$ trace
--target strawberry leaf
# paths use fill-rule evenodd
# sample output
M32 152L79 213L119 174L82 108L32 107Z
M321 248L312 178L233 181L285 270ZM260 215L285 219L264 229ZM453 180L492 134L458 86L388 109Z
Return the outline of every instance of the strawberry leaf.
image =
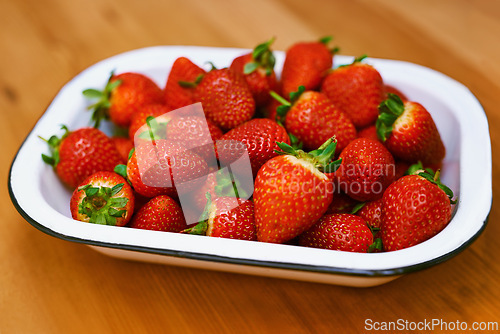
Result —
M252 72L256 71L259 66L260 65L256 62L250 62L245 64L243 73L247 75L252 73Z
M124 185L124 183L121 183L116 185L111 188L111 196L113 196L120 192L122 189Z
M400 97L395 94L389 93L387 99L380 103L378 107L379 111L379 115L376 121L376 126L378 138L384 142L385 142L392 132L394 122L403 114L404 110L404 104Z
M382 240L380 238L376 238L373 243L369 246L368 251L368 253L372 253L376 251L376 250L381 251L383 248Z

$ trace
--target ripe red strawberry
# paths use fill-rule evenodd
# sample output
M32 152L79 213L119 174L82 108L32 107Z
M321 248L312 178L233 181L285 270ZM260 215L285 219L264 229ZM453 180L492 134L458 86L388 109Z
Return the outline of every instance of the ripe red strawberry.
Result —
M314 91L304 91L304 87L300 86L298 91L291 94L291 102L285 100L273 93L274 97L282 102L283 106L277 109L280 122L282 122L289 133L293 134L306 150L313 150L317 148L329 138L335 136L337 143L337 149L340 151L347 146L349 142L356 138L356 130L353 124L346 114L334 106L327 96L322 93Z
M397 95L404 101L408 101L408 99L404 93L403 93L397 88L391 85L385 84L385 88L386 98L390 97L389 96L389 94L393 94Z
M358 131L358 137L361 138L368 138L380 141L380 139L378 138L376 126L373 124L372 124Z
M253 187L253 179L245 184L241 184L245 179L240 178L233 173L231 175L227 170L221 169L211 168L210 172L207 176L205 183L200 187L196 189L188 196L191 200L189 204L192 210L201 213L207 203L207 192L210 196L212 201L219 197L235 197L243 199L250 198Z
M325 214L351 213L353 210L360 202L352 198L343 192L335 188L335 192L333 196L333 199ZM337 187L338 185L333 184Z
M115 124L121 127L128 127L130 123L132 115L141 107L147 104L158 103L163 103L163 92L157 85L157 84L148 77L142 74L133 72L127 72L116 75L112 73L105 88L101 91L93 88L84 90L83 93L85 97L99 100L89 107L94 110L92 118L97 129L102 119L109 119Z
M150 185L144 183L139 168L137 160L137 154L135 149L127 163L126 168L126 176L133 188L138 194L147 198L152 198L160 195L177 196L175 188L171 187L154 186Z
M151 199L137 211L128 226L132 228L170 232L180 232L186 228L186 224L182 210L178 203L170 197L166 195L160 195Z
M271 98L269 94L270 91L276 91L278 88L278 82L274 70L275 58L269 46L274 42L274 38L266 42L258 45L252 50L252 52L238 57L233 60L230 66L231 69L240 73L244 74L246 81L254 99L257 107L265 106L269 102Z
M222 130L213 122L203 116L199 117L196 115L182 114L180 115L176 114L166 125L165 129L166 133L166 137L168 140L177 142L186 148L201 156L209 165L216 165L215 142L223 136Z
M339 157L343 160L336 173L338 179L340 188L348 195L353 198L360 201L369 201L382 197L384 190L393 182L395 170L394 161L393 157L383 144L376 140L365 138L358 138L353 141L343 150Z
M255 102L244 77L242 74L227 68L222 69L214 69L204 75L200 82L196 87L194 93L194 100L200 102L208 119L212 121L225 132L251 119L255 112Z
M283 142L290 145L290 139L284 127L273 121L268 119L253 119L233 129L228 132L221 137L221 141L238 141L245 144L250 159L253 175L256 176L258 171L263 164L270 159L278 155L275 151L280 149L275 142ZM223 143L219 141L217 146L220 160L225 161L231 161L238 157L238 150L230 144L230 148L225 148Z
M257 239L254 212L254 204L252 201L239 199L234 197L218 197L212 201L209 195L207 197L208 201L203 215L204 219L193 227L185 231L187 233L215 237L255 241Z
M134 199L133 190L124 178L113 172L105 171L101 171L93 174L84 180L73 192L70 202L70 209L73 219L81 221L104 225L123 226L127 224L133 215L134 209Z
M146 185L154 187L162 187L174 189L183 194L195 189L203 184L208 173L208 165L200 156L188 150L178 143L164 139L151 142L141 142L139 146L136 144L135 152L141 180Z
M408 175L399 179L389 186L383 195L382 212L381 237L385 251L392 251L414 246L434 236L446 227L451 218L451 208L453 193L450 189L442 184L439 179L439 171L435 174L428 170L416 172L417 174Z
M366 253L373 242L373 235L366 223L361 217L351 214L332 214L323 216L318 222L300 236L299 241L299 245L309 247L345 251Z
M296 237L311 227L326 211L332 200L333 194L330 180L322 171L333 172L340 161L331 161L335 151L335 143L331 138L316 151L309 153L294 149L288 145L282 143L278 144L283 151L280 155L269 160L262 166L257 175L254 187L255 216L257 229L258 240L263 242L284 243Z
M169 106L172 110L180 108L191 104L195 102L193 98L194 89L196 81L207 72L205 70L195 64L189 59L185 57L180 57L175 60L169 73L164 91L164 103Z
M381 219L382 203L383 202L382 197L378 199L373 201L365 202L361 208L355 214L359 216L364 219L367 224L373 229L380 229L382 221Z
M121 158L121 162L122 164L126 164L129 158L130 153L134 146L133 142L130 138L126 137L116 136L114 136L110 138L114 143Z
M357 128L363 128L375 122L378 116L378 105L385 99L385 87L381 75L373 66L361 62L365 57L355 58L353 63L348 65L340 66L328 74L324 80L321 87L321 91L328 96L336 107L345 112Z
M389 151L397 158L412 163L421 162L425 166L439 164L445 156L446 151L438 130L430 113L420 103L409 101L403 102L397 95L389 94L389 98L380 105L380 115L376 122L378 136L382 140Z
M286 52L285 60L283 65L281 77L282 91L283 96L288 97L290 93L297 91L298 87L303 86L308 90L315 90L319 88L323 79L333 64L333 53L337 50L330 50L326 44L331 40L330 36L317 41L299 42L292 45Z
M61 139L54 135L47 140L52 156L42 155L42 159L47 163L53 166L58 177L68 186L73 189L79 185L84 179L98 171L112 171L116 165L121 163L121 157L114 143L108 136L98 129L87 127L71 131L66 126L62 126L65 131Z
M128 129L129 138L134 140L136 134L139 129L145 125L148 117L159 117L166 114L172 110L171 108L165 105L161 104L149 104L144 106L143 106L137 110L137 112L132 115L130 125Z

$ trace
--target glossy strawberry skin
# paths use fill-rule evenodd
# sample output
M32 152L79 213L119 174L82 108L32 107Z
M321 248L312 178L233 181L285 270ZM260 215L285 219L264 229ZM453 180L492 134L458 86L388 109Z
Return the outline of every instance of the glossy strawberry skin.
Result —
M382 205L383 201L382 198L372 201L366 202L362 208L355 214L360 216L367 224L373 228L380 229L382 222ZM374 237L379 237L379 233L377 232Z
M289 94L296 91L299 86L304 86L308 90L315 90L319 88L323 79L333 64L333 58L332 54L325 44L320 42L298 42L293 45L287 50L281 76L282 93L285 98L288 98Z
M61 180L72 189L76 187L86 178L96 172L101 171L112 171L116 165L121 163L121 157L113 141L105 134L101 131L94 128L86 127L69 132L67 136L62 139L59 148L59 161L55 166L56 173Z
M116 136L112 136L111 139L115 145L117 149L121 158L121 162L122 164L126 164L128 160L130 151L134 148L134 146L133 141L126 137Z
M264 242L283 243L292 239L311 227L326 211L332 200L333 195L330 186L330 182L327 176L319 171L311 164L289 155L281 155L266 162L258 172L255 182L253 199L255 204L255 212L258 240Z
M201 103L206 116L225 132L251 119L255 112L255 102L252 95L242 74L227 68L222 69L216 69L207 73L196 87L194 94L194 100Z
M167 195L172 197L176 197L177 193L174 187L164 187L148 185L143 182L140 171L137 159L137 153L138 152L134 151L127 163L126 170L127 179L129 180L133 188L138 194L147 198L152 198L161 195Z
M255 241L257 238L254 214L254 204L252 201L239 199L232 197L218 197L213 202L210 217L208 221L208 228L206 234L207 236L234 239Z
M323 93L312 91L306 91L295 101L286 115L285 122L285 126L288 132L296 136L299 141L303 143L305 149L310 150L316 149L329 138L333 136L337 139L337 151L340 151L356 138L357 134L355 127L347 115L334 106L328 98Z
M112 122L121 127L128 127L130 123L133 114L137 112L141 107L147 104L159 103L163 103L163 91L159 88L157 84L148 77L142 74L133 72L127 72L113 75L109 81L112 83L120 79L121 83L111 91L110 99L109 116Z
M385 141L385 145L388 149L395 157L411 163L422 162L425 166L439 164L445 156L446 151L439 132L435 123L429 112L420 103L409 101L404 102L404 112L394 123L392 132Z
M176 142L200 156L210 165L216 164L215 141L219 139L223 136L222 130L213 122L209 119L191 115L178 115L170 120L166 126L166 137L168 140Z
M266 105L271 99L269 92L278 90L278 81L273 70L268 76L265 69L259 67L254 71L248 74L244 74L244 66L254 60L251 53L234 58L229 68L243 74L254 99L257 107Z
M117 185L122 185L121 190L111 198L123 198L127 199L126 204L122 207L114 207L120 210L125 210L124 214L120 217L115 217L114 222L114 226L125 226L130 220L134 212L135 201L135 197L132 189L125 179L116 173L109 171L101 171L94 173L81 182L75 189L70 200L70 211L73 219L85 222L90 222L90 217L80 210L79 207L86 196L86 192L81 188L85 186L98 187L105 187L112 188ZM94 203L98 203L97 198ZM104 200L103 204L107 204ZM98 208L101 205L97 205Z
M365 221L361 217L350 214L332 214L324 216L308 230L299 236L299 245L309 247L345 251L366 253L369 247L373 242L373 236Z
M384 190L394 181L395 168L394 159L388 150L379 141L367 138L358 138L353 141L343 150L339 156L342 160L340 167L335 173L338 178L339 185L344 192L351 197L359 201L368 201L377 199L382 197Z
M418 244L434 236L446 227L451 218L451 207L450 200L444 191L421 176L415 175L408 175L399 179L389 186L385 192L383 198L381 221L381 236L383 245L385 251L393 251L413 246Z
M145 196L147 196L147 192L142 192L144 184L147 190L154 190L154 188L164 188L165 193L180 192L185 193L190 191L201 185L204 181L203 177L207 175L208 171L208 165L200 156L188 150L178 143L164 139L153 142L147 141L136 143L136 148L127 168L127 174L134 174L129 176L129 178L135 190ZM135 161L136 165L132 165Z
M195 102L193 98L194 87L182 86L182 82L194 83L200 75L204 75L206 71L192 62L192 61L185 57L180 57L175 60L169 73L164 91L164 103L169 106L172 110L189 105Z
M253 119L225 133L221 138L222 141L227 140L232 140L241 142L245 144L251 163L253 175L256 176L258 171L263 164L278 154L274 151L279 149L275 142L282 142L290 144L290 139L285 129L274 121L267 119ZM232 161L231 157L232 153L231 149L219 149L219 154L223 161Z
M159 117L168 113L173 109L163 104L149 104L142 107L138 108L137 112L132 115L130 124L128 130L129 139L134 140L136 134L139 129L145 130L145 128L141 129L146 123L146 119L149 117L155 117L153 118Z
M362 63L356 62L349 65L339 67L328 74L324 80L321 87L321 91L328 96L336 107L345 112L357 128L362 128L374 123L378 116L378 106L384 99L386 95L385 88L382 78L378 71L370 65Z
M151 199L137 211L133 218L128 226L134 228L170 232L179 232L186 228L186 224L182 210L178 203L170 197L166 195L160 195Z

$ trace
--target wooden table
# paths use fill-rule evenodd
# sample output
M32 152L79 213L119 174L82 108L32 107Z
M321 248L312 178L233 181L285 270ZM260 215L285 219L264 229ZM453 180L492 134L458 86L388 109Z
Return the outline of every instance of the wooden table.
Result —
M84 245L63 241L47 235L30 226L16 211L4 185L0 195L0 333L200 333L219 332L347 333L368 332L376 322L398 321L418 324L437 319L447 322L496 322L500 327L500 240L499 211L493 206L487 228L470 248L445 263L403 277L380 287L360 289L124 261L105 256ZM440 71L467 85L484 106L490 123L493 154L499 149L499 138L494 128L500 128L500 42L500 2L492 0L409 0L302 1L297 0L209 1L195 0L175 1L3 0L0 4L0 139L2 146L0 170L6 181L11 161L23 140L61 86L91 64L120 52L152 45L195 45L249 48L276 35L275 49L282 50L298 40L311 40L332 33L343 54L362 55L411 61ZM499 172L500 163L494 154L493 173ZM494 181L494 197L499 195L499 183Z

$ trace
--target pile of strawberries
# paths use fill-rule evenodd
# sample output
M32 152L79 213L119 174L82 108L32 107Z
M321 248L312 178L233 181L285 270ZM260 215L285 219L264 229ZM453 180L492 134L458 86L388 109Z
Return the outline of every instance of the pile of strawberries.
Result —
M45 162L52 165L60 180L73 191L70 206L73 219L85 222L180 233L186 233L357 252L393 251L418 244L436 235L450 222L454 202L452 191L440 182L439 176L445 148L433 119L423 105L408 99L395 88L385 84L379 72L361 56L349 64L333 67L335 49L329 48L330 38L317 41L298 42L288 48L280 77L275 74L275 58L271 49L273 39L259 45L250 53L237 57L225 68L204 69L185 57L176 58L163 88L141 73L112 73L106 86L101 89L88 88L83 93L91 103L93 126L71 130L65 127L62 137L53 136L46 140L52 154L42 156ZM252 172L253 195L238 187L238 170L233 170L229 178L221 177L221 160L231 163L241 155L233 145L222 145L227 141L241 143L248 153ZM204 117L188 115L183 118L167 118L170 112L201 102ZM206 123L212 142L200 147L186 147L186 141L207 137ZM108 136L98 128L103 120L114 124L120 135ZM198 222L186 224L187 212L202 212ZM190 206L181 205L179 193L192 199ZM139 140L150 148L138 152ZM163 140L155 140L155 133L162 132ZM208 152L216 155L217 159L207 159ZM146 172L140 170L140 165L148 167ZM173 161L183 161L182 168ZM149 180L165 180L155 184Z

